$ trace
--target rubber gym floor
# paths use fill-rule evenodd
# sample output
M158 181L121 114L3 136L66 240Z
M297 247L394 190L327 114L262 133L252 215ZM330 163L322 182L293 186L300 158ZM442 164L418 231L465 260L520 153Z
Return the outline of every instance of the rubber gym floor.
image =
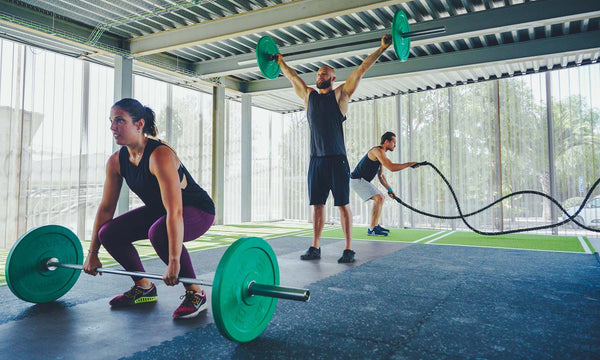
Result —
M0 288L0 359L382 359L600 359L600 263L593 243L584 237L564 237L517 234L500 237L484 237L466 232L394 229L388 238L367 237L365 228L355 228L353 234L356 263L337 264L344 246L339 227L329 226L324 230L322 242L322 260L300 262L299 257L311 243L311 227L305 224L264 223L213 227L204 237L186 244L191 251L198 278L211 281L220 258L229 244L241 236L262 236L274 249L279 263L282 285L310 288L311 300L305 303L280 299L269 326L256 340L242 344L233 342L220 335L214 323L210 308L194 320L174 321L171 313L179 305L182 286L171 288L157 282L159 298L157 303L116 310L108 306L109 299L130 287L129 277L106 274L95 277L82 275L71 291L53 303L31 304L16 298L5 285ZM165 266L154 257L150 245L142 242L138 245L147 272L162 274ZM110 265L110 258L103 254L104 265ZM1 253L3 267L8 250Z

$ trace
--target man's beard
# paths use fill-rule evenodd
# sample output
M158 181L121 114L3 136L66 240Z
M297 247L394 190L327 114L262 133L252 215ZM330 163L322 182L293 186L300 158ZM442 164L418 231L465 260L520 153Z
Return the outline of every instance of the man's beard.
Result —
M320 89L326 89L330 87L331 85L331 79L324 81L317 83L317 88Z

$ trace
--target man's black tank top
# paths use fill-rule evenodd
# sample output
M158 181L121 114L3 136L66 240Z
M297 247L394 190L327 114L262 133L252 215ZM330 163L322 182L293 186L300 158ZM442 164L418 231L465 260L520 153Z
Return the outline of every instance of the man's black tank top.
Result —
M368 152L359 162L356 167L351 174L351 179L357 179L362 178L368 181L372 181L375 176L378 172L380 168L381 164L377 159L374 161L368 158Z
M126 146L121 147L119 154L120 170L121 174L129 187L143 202L148 207L166 213L162 200L159 184L157 178L150 172L149 163L151 153L159 146L168 146L159 140L148 138L148 140L141 159L137 167L129 161L130 154ZM197 184L181 162L178 172L180 181L185 177L187 181L186 189L182 189L182 198L184 206L193 206L210 214L215 214L214 204L208 193Z
M307 117L309 124L311 136L311 141L310 145L311 153L311 157L320 157L340 155L346 155L342 123L347 119L341 112L335 96L335 91L331 91L326 94L320 94L316 91L312 91L309 96L307 111Z

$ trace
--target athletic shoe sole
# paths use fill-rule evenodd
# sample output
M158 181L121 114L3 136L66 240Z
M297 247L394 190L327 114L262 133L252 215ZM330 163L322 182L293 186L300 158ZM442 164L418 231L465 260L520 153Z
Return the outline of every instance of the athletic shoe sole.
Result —
M141 297L135 300L134 304L139 304L153 302L157 301L158 296L153 296L149 297Z
M133 302L124 303L120 303L110 304L110 301L109 304L110 306L114 308L118 308L129 307L137 305L149 303L156 302L158 298L158 296L154 296L150 297L141 297L137 299Z

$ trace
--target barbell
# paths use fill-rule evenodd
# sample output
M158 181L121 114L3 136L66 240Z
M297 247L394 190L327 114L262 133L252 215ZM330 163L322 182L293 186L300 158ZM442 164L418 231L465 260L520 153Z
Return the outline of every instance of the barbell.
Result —
M445 27L440 27L411 32L407 17L403 10L399 10L394 16L392 24L391 33L394 50L398 59L403 62L408 59L410 52L410 45L412 37L422 36L445 32ZM256 58L260 71L266 78L273 79L277 78L280 72L280 67L277 63L277 54L280 53L278 46L272 38L268 36L264 36L259 39L256 48ZM378 41L381 39L369 39L350 43L342 44L328 48L328 49ZM285 54L284 56L290 56L313 52L313 49L309 49ZM239 65L245 65L245 62L240 62Z
M257 337L265 330L273 315L278 299L305 301L311 299L309 290L279 286L279 269L277 259L271 246L261 237L240 238L228 247L218 264L212 284L201 280L186 278L178 278L180 283L212 286L212 311L215 323L221 334L231 340L242 343L251 341ZM47 225L32 229L18 239L8 254L5 270L7 284L14 295L23 300L34 303L42 303L54 301L64 295L73 287L80 275L84 258L81 243L76 235L66 227L55 225ZM139 276L155 279L163 279L161 275L97 267L96 272L120 275Z

